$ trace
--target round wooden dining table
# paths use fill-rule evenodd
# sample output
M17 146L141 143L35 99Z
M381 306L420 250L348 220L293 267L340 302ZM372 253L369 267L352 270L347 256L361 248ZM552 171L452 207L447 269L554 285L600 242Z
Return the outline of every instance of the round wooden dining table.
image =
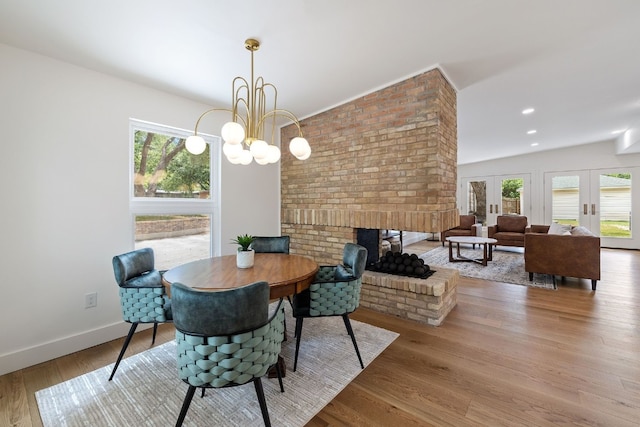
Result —
M244 286L259 281L267 281L270 286L270 298L275 299L301 292L311 284L319 268L318 264L310 258L298 255L277 253L255 253L254 266L250 268L237 268L236 263L236 255L231 255L209 258L191 262L178 266L167 271L163 275L163 282L169 295L171 284L178 282L195 289L207 291L215 291Z

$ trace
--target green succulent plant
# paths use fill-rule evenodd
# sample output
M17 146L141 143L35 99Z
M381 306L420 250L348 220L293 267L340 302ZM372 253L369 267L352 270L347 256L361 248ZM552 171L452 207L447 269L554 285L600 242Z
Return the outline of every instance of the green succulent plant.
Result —
M238 235L236 239L232 239L232 242L237 244L240 246L240 250L244 251L248 251L250 246L254 239L254 237L250 235L246 234L244 235Z

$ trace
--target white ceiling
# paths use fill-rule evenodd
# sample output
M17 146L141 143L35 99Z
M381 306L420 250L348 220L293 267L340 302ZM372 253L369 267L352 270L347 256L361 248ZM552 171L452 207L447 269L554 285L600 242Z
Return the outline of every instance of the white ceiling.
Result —
M424 71L438 66L458 91L458 159L460 164L568 146L613 139L612 130L640 128L640 0L305 0L102 0L0 0L0 42L137 82L214 105L229 106L232 78L239 75L249 78L250 54L242 47L247 37L260 39L262 47L255 55L255 72L278 87L278 105L303 118ZM525 116L520 113L525 107L535 107L535 113ZM640 142L626 152L640 152ZM537 130L536 135L526 135L531 128Z

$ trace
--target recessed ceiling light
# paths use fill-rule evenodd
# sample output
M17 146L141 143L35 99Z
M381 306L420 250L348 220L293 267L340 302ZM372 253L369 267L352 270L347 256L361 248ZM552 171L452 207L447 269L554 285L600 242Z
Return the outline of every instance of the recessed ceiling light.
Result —
M626 129L618 129L613 131L610 133L614 135L622 133L626 131Z
M527 115L532 113L536 110L533 108L527 108L522 111L522 112L523 115Z
M531 147L535 147L539 145L539 143L537 142L535 142L531 144Z
M530 130L526 132L528 133L526 134L530 134L529 135L537 133L537 130Z

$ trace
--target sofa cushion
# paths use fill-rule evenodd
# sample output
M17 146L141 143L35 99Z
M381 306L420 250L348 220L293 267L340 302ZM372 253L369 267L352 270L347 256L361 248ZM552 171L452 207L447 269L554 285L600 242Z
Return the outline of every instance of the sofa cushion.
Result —
M555 222L550 225L548 232L548 234L552 234L561 235L565 234L571 230L571 226L567 224L563 224L555 223Z

